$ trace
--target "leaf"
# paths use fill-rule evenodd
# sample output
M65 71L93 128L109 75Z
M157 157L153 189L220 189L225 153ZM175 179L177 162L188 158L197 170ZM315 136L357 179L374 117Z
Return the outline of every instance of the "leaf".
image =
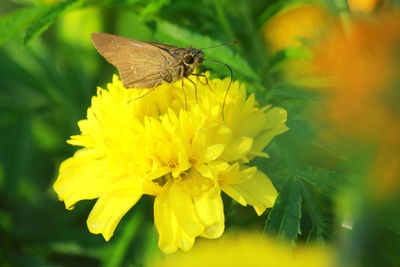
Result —
M17 117L14 125L9 125L9 128L5 132L1 134L0 145L0 151L9 151L6 153L0 153L0 162L4 164L4 176L9 178L5 180L4 187L5 187L4 194L5 197L9 196L15 198L22 189L18 186L21 184L21 180L27 178L27 169L31 161L30 156L33 148L31 134L31 118L23 113Z
M42 150L47 151L55 151L62 146L64 142L63 138L54 124L50 121L46 121L43 117L39 116L34 116L32 123L32 136L36 143Z
M317 99L317 101L320 97L320 93L313 91L302 90L298 88L294 88L294 86L289 84L290 83L283 82L279 84L275 84L268 92L268 97L271 97L278 96L290 98L307 99Z
M156 37L166 43L178 46L185 47L191 45L198 48L214 46L215 45L220 45L222 42L210 38L210 37L195 33L189 31L180 27L165 21L162 21L157 24L157 29L155 35ZM235 53L227 46L220 46L220 47L209 49L205 52L207 59L213 60L218 62L227 64L234 69L234 74L236 72L248 78L259 81L258 77L250 66L239 54Z
M281 189L279 195L273 208L270 213L263 232L273 233L277 233L278 240L279 239L289 240L293 243L297 240L297 235L301 233L300 228L301 211L302 203L301 191L300 184L302 182L294 177L287 180Z
M269 5L268 6L259 17L258 16L257 23L258 27L260 27L268 20L281 11L291 6L301 4L310 3L314 3L318 2L314 0L282 0L273 3Z
M79 7L86 3L89 0L64 0L66 1L59 2L52 5L46 6L36 17L26 31L25 36L23 42L25 46L30 40L44 32L48 27L52 24L61 16L65 13L71 10Z
M0 18L0 45L2 44L14 36L18 32L28 25L28 24L35 15L43 9L36 6L36 8L22 8L15 11L9 13L1 17Z
M120 228L122 232L118 238L114 237L115 239L103 254L103 266L112 267L117 266L121 266L129 248L132 243L141 229L141 225L143 220L143 216L141 212L136 211L133 215L131 214Z
M169 0L160 0L154 1L154 0L152 1L144 1L144 3L148 2L147 3L143 10L140 13L140 17L143 18L149 17L153 16L159 12L162 7L168 4L169 4Z
M309 233L308 240L310 239L314 233L317 239L318 240L322 242L324 241L324 236L328 235L327 225L326 220L322 214L315 200L303 182L299 185L301 186L302 198L304 201L307 208L307 210L310 216L313 223L313 226L311 232Z
M338 171L332 171L325 169L318 168L309 166L304 166L306 167L300 169L298 174L301 178L314 186L320 191L326 194L333 196L335 195L340 184L342 183L344 174Z
M280 67L282 67L281 65L277 65L280 63L291 60L311 60L313 57L311 50L305 47L290 47L279 51L275 53L271 59L270 60L269 65L272 66L276 65ZM271 72L271 70L268 71Z

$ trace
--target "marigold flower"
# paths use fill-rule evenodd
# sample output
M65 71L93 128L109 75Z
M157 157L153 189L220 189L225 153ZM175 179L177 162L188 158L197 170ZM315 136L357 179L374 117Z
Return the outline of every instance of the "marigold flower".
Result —
M265 42L268 49L273 53L277 52L286 48L303 46L307 42L318 39L329 27L333 20L332 17L324 6L317 4L299 4L297 5L292 5L283 10L267 21L263 27L263 33Z
M349 8L352 12L368 13L372 13L382 1L383 0L348 0L348 4Z
M211 243L209 240L203 240L197 244L189 253L178 253L171 255L167 255L155 263L153 259L147 266L167 267L206 266L230 267L233 266L268 266L291 267L326 267L335 266L335 254L333 250L325 247L315 245L306 247L300 247L293 249L291 245L284 243L278 243L277 241L265 238L260 238L260 236L253 233L243 233L235 235L228 235Z
M316 76L311 64L312 54L309 49L325 35L334 24L336 19L324 5L312 3L304 3L290 5L265 22L262 29L262 32L267 50L272 54L285 50L285 60L276 66L275 70L279 70L279 74L289 83L295 85L299 85L303 87L311 87L318 86L325 81Z
M398 58L400 35L399 12L390 12L368 19L358 19L352 20L347 29L340 24L337 25L327 39L320 44L315 50L315 67L319 74L332 78L332 86L321 89L330 92L328 112L330 118L336 128L346 134L373 140L381 137L382 130L396 124L398 111L397 106L393 100L397 99L398 93L396 86L398 79L400 62Z
M259 215L274 204L277 193L267 176L253 167L245 165L253 158L257 156L267 157L263 150L273 137L287 130L285 109L268 106L259 108L253 94L247 99L245 85L233 82L225 103L223 120L221 109L229 79L221 80L217 79L209 80L208 85L196 80L197 96L193 84L185 81L183 92L180 80L172 84L166 83L156 88L153 92L139 99L148 89L125 89L118 77L114 75L113 82L107 85L108 90L98 88L97 96L93 97L86 119L78 123L82 134L73 136L67 143L84 147L61 164L59 175L53 187L61 200L64 201L67 209L71 209L78 200L99 198L86 221L90 232L103 235L105 240L109 240L121 218L144 194L155 196L154 207L154 221L159 234L159 246L165 253L171 253L180 248L186 251L191 248L196 237L216 238L222 235L224 228L224 217L221 190L243 205L252 205Z
M327 134L338 133L348 138L356 139L358 143L368 144L368 146L375 146L376 151L375 160L367 167L371 168L368 183L369 191L381 198L385 198L398 192L400 185L400 169L398 165L400 161L400 129L399 104L398 106L400 67L399 53L400 45L400 14L398 10L393 10L365 18L359 18L350 20L346 28L341 24L337 25L327 39L322 42L315 50L315 67L321 75L328 77L333 81L330 87L319 88L328 93L326 112L327 116L333 128Z

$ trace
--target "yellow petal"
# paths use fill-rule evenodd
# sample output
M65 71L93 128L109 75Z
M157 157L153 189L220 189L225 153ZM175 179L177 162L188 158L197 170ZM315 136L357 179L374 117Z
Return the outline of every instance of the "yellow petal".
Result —
M236 199L240 200L238 202L243 205L244 202L254 207L258 215L261 215L265 210L265 209L273 206L275 202L277 196L277 192L275 188L268 177L264 173L257 171L252 178L245 181L239 184L233 184L222 187L223 191L236 200Z
M67 140L67 143L72 145L79 146L89 147L93 147L94 145L93 139L89 136L85 135L75 135L70 137L70 140Z
M216 159L221 155L225 148L225 145L221 144L214 144L216 145L212 145L206 148L205 155L203 160L206 162L208 162L212 161Z
M153 195L153 196L157 195L160 191L162 187L156 182L150 181L145 180L143 186L143 193L149 195Z
M248 153L251 148L253 143L253 139L248 137L242 136L242 137L235 139L225 150L222 156L222 158L226 160L227 161L233 161L241 159Z
M225 161L217 160L215 161L210 162L207 164L198 164L194 166L197 172L198 171L201 175L201 176L212 179L214 179L218 178L218 175L220 172L228 170L231 166L227 163Z
M166 183L162 189L156 197L154 203L154 221L159 235L159 239L158 244L159 248L166 253L174 253L177 249L176 232L177 222L169 203L169 190L171 183Z
M199 236L203 229L203 225L199 219L196 210L195 206L192 199L192 193L189 188L189 186L185 186L185 181L181 182L175 182L171 185L169 201L180 227L189 235L194 237Z
M221 173L219 179L220 185L231 184L239 184L247 180L252 178L257 170L257 168L255 167L250 167L246 168L242 166L241 168L239 163L235 163L227 170Z
M154 219L155 225L159 234L159 238L158 245L161 250L165 253L172 253L176 251L178 247L187 252L192 247L194 242L194 238L186 234L179 225L169 200L170 194L170 190L172 183L172 179L170 181L166 183L157 196L156 196L154 204Z
M83 149L76 152L74 156L66 160L61 164L59 174L53 188L58 195L59 199L64 201L67 209L71 209L77 201L85 199L91 199L99 197L104 191L108 190L112 176L111 178L107 171L107 164L103 155L96 150L92 149Z
M164 166L158 166L158 168L156 164L155 163L152 167L152 169L149 173L145 175L144 179L147 180L153 180L161 177L169 173L172 170L168 167Z
M254 142L252 148L250 152L253 156L259 156L261 151L268 145L275 136L284 132L289 129L285 124L287 117L287 113L284 109L280 108L274 107L267 112L266 120L268 124L267 123L266 129L262 131L254 138Z
M196 171L197 171L204 177L210 178L210 179L215 177L215 173L214 173L212 168L211 168L206 164L197 164L196 166L195 164Z
M228 144L228 143L232 142L233 138L233 134L231 129L229 127L225 126L220 126L222 127L219 127L213 139L216 143Z
M221 185L221 189L229 196L233 199L240 204L244 206L247 206L247 203L245 198L236 190L230 185L229 184L227 185Z
M202 194L198 196L194 196L193 199L199 219L201 220L202 224L206 226L201 235L207 238L217 238L221 236L224 230L224 217L223 204L219 187L213 187L211 190L207 191Z
M140 198L143 192L141 181L138 177L129 177L112 184L107 193L100 197L97 201L88 218L87 223L90 232L96 234L101 233L107 242L111 238L118 223L125 214Z

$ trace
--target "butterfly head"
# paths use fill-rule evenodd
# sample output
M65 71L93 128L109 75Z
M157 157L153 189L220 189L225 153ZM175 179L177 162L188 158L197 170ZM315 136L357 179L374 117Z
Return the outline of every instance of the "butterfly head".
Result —
M183 63L193 69L202 64L202 63L204 59L204 53L199 49L188 47L190 48L187 48L183 56Z

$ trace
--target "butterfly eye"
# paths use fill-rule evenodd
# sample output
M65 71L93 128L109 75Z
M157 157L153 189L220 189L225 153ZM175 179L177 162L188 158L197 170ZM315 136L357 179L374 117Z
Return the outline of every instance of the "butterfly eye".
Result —
M187 64L192 64L194 61L194 57L190 54L186 54L184 57L184 63Z

